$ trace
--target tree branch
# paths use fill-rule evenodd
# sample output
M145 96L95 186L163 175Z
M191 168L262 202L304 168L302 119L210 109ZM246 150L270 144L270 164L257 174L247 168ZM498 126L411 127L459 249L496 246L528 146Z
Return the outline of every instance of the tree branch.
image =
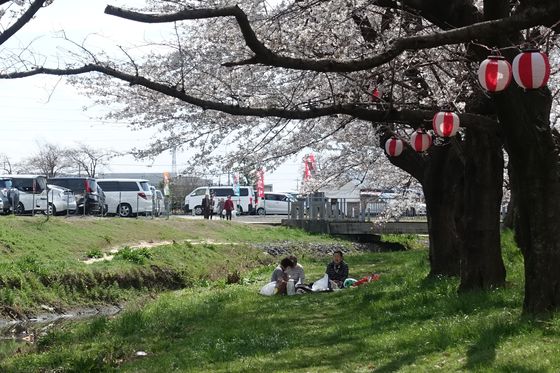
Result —
M41 67L33 70L0 75L0 79L13 79L41 75L53 75L57 76L72 75L77 75L94 72L98 72L127 82L133 85L139 85L149 89L177 99L205 110L214 110L238 116L273 117L298 120L302 120L337 115L345 115L375 123L399 123L406 124L415 128L421 127L430 128L434 112L429 110L379 110L367 107L362 104L337 104L330 106L319 107L307 109L288 109L271 107L267 108L241 107L194 97L171 86L153 81L141 76L132 75L107 66L89 64L78 68L54 69ZM459 115L463 127L472 127L482 129L495 129L497 124L493 119L480 115L464 113Z
M267 48L257 37L245 13L238 6L212 9L187 9L171 14L148 14L131 11L108 5L104 13L126 19L146 23L161 23L185 20L202 19L221 17L235 17L247 45L254 54L254 63L271 66L300 70L307 70L323 72L346 72L368 70L386 63L407 50L416 50L433 48L445 45L463 43L479 39L486 39L492 36L516 31L535 26L552 24L560 19L560 4L554 3L548 7L527 9L519 14L495 20L482 22L444 32L434 33L429 35L406 37L395 39L389 48L377 55L368 58L356 60L348 60L293 58L280 55ZM229 63L234 65L239 64L247 64L251 60L246 60L239 63Z
M26 24L30 21L37 12L42 8L44 4L47 0L35 0L31 5L18 19L14 24L7 28L4 32L0 34L0 46L8 40Z

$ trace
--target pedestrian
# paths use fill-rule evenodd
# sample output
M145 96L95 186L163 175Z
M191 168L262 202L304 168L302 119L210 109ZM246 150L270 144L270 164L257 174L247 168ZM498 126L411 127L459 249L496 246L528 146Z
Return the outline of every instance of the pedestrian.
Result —
M217 204L217 208L216 211L218 215L219 213L220 219L222 219L223 220L225 216L224 215L224 208L225 202L224 198L220 198Z
M234 208L234 205L230 194L229 196L228 194L227 199L224 204L224 208L226 212L226 220L231 220L232 218L232 212Z
M210 213L210 199L209 194L205 194L205 196L202 201L202 207L204 218L205 219L209 219Z
M215 194L213 193L210 194L209 209L209 219L212 220L214 214L215 202Z

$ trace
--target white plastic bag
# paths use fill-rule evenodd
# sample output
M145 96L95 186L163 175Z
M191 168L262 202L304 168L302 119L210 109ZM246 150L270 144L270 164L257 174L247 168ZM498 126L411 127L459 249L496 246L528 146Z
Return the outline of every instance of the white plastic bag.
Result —
M270 282L262 287L260 291L260 294L267 296L272 296L275 294L276 290L276 282Z
M312 291L316 292L319 291L325 291L329 290L329 279L327 274L325 274L321 279L314 282L312 286Z

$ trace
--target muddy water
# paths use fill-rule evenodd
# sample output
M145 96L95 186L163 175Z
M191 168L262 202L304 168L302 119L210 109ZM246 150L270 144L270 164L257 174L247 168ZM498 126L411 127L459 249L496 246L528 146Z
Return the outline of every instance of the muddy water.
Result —
M111 305L92 308L84 308L76 309L62 313L51 313L51 312L39 314L30 317L24 320L18 320L0 319L0 344L4 341L9 341L34 342L36 338L44 335L51 329L62 325L68 323L87 319L102 316L111 316L116 315L122 311L122 307Z

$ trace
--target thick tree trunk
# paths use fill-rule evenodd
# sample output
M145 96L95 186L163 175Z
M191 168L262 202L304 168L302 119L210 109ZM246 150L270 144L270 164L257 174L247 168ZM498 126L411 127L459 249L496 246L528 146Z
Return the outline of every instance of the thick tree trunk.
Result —
M463 175L464 167L459 155L459 151L452 143L445 146L432 148L430 152L430 161L426 167L422 183L427 209L428 226L430 241L429 248L430 276L458 276L460 272L461 251L463 242L462 238L463 186L464 182Z
M443 147L432 147L427 155L422 155L414 151L410 146L406 146L402 154L398 157L389 157L390 162L408 173L419 181L423 188L427 210L429 234L429 248L430 276L458 276L460 272L460 250L462 239L460 234L463 193L462 184L463 166L457 149L449 144ZM381 128L380 145L383 149L385 142L391 135L391 131Z
M465 230L461 266L461 283L458 291L465 291L479 289L486 289L501 286L505 283L505 267L501 255L500 230L500 210L502 195L503 171L503 154L501 148L502 142L493 131L484 131L468 130L466 138L465 187Z
M511 184L513 193L516 197L516 240L523 253L525 261L525 289L524 312L536 314L560 309L560 230L557 225L560 220L560 198L559 159L549 124L551 101L550 91L546 89L525 92L516 87L511 87L506 93L494 96L500 121L505 128L506 142L510 161L513 168Z

